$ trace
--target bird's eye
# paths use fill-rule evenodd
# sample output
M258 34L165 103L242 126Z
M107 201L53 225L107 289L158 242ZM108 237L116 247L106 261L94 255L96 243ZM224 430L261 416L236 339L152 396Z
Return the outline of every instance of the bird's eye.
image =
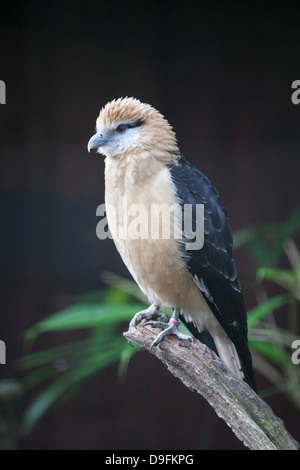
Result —
M120 133L124 133L126 129L126 126L124 124L120 124L116 129L117 132Z

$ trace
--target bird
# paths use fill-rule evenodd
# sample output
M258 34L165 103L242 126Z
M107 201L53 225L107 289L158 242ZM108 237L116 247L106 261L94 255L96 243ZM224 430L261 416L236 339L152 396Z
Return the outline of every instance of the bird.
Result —
M192 337L179 331L180 320L185 324L193 338L198 338L217 354L230 369L233 374L256 390L256 384L248 342L247 315L233 251L233 237L230 222L219 194L208 178L180 153L175 131L166 118L156 108L133 97L113 99L102 108L96 122L96 134L91 137L88 143L88 151L94 150L105 157L105 202L108 225L116 247L134 280L149 300L150 306L144 310L136 313L130 323L130 327L136 327L142 320L154 327L162 329L151 346L155 347L169 334L177 336L181 340L187 341ZM193 233L199 224L203 226L203 242L199 248L188 242L192 237L183 230L184 207L190 207ZM160 211L161 220L166 220L169 227L169 236L163 236L160 224L152 237L153 222L155 211ZM149 229L143 236L130 236L129 229L133 225L141 231L143 227ZM196 207L203 207L203 219L196 220ZM162 311L163 308L172 308L172 317ZM137 221L134 217L141 206L140 217ZM170 208L174 209L168 214L160 208ZM120 204L120 200L126 200L126 205Z

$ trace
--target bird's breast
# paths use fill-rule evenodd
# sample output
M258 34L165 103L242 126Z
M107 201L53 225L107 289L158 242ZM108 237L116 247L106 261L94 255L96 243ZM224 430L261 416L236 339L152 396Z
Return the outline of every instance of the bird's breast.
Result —
M151 301L158 301L170 306L174 306L174 297L179 301L184 292L184 285L191 277L185 265L181 247L181 209L168 168L156 161L149 161L147 167L147 178L132 180L132 174L128 174L113 162L109 162L106 172L105 193L107 218L110 230L117 248L124 262L135 280Z

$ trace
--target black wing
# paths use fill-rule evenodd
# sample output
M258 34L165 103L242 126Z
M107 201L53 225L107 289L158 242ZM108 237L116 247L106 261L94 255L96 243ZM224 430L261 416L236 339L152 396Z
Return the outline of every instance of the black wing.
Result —
M177 191L178 196L182 204L190 204L194 207L198 204L204 204L204 246L198 250L189 250L187 259L188 268L192 275L198 279L202 293L211 310L235 346L240 359L245 378L251 387L255 389L255 380L252 368L252 361L247 342L247 318L240 284L238 279L236 266L233 254L233 241L230 223L217 191L212 185L206 176L197 169L189 162L182 155L177 162L169 166L170 172ZM194 335L211 346L211 341L208 337L208 332L197 334L196 328L188 325Z

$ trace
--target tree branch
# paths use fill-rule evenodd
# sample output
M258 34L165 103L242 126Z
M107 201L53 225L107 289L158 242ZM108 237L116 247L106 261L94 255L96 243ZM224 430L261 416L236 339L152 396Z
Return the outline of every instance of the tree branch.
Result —
M300 446L287 431L281 419L275 416L271 408L244 382L233 376L230 370L219 358L216 354L198 340L186 343L184 348L174 336L168 336L157 346L150 351L164 364L173 375L181 380L187 387L203 396L214 409L218 416L223 419L241 441L248 447L253 450L299 450ZM127 340L149 350L152 343L157 334L158 330L148 326L144 327L143 322L136 328L132 328L124 334Z

